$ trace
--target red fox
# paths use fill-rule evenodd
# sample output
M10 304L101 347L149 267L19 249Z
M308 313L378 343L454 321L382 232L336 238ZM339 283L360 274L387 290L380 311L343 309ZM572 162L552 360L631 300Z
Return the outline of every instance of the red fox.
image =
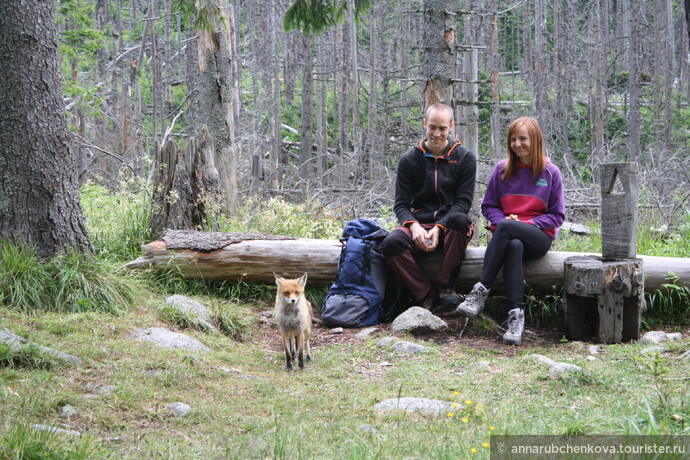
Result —
M273 273L278 287L275 305L275 315L282 338L285 350L287 370L292 370L296 358L300 369L304 369L304 359L311 361L309 340L311 333L311 303L305 298L304 293L307 277L307 273L296 279L285 279Z

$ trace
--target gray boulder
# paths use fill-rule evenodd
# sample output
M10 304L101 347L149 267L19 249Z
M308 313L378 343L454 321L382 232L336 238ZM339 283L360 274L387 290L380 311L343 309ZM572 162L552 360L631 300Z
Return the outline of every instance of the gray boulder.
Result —
M365 339L367 338L379 329L375 327L369 327L362 330L355 335L356 338L361 339Z
M420 307L411 307L396 318L391 325L391 330L398 332L418 332L439 331L447 328L448 324L444 321L427 310Z
M187 415L191 411L191 407L185 403L179 402L174 402L167 406L168 410L173 416L178 417L183 417Z
M578 373L584 371L581 367L573 364L555 361L545 356L536 354L530 356L545 364L549 366L548 376L553 379L555 379L566 373L571 372Z
M401 340L402 341L395 342L392 347L392 350L397 353L412 354L418 354L430 352L429 348L421 345Z
M191 318L205 330L210 331L217 332L218 328L214 324L213 320L209 312L203 305L196 301L187 297L180 295L173 295L166 298L165 303L178 311L184 315Z
M12 353L18 353L22 346L28 343L26 339L17 335L5 328L0 328L0 343L3 343L9 346ZM39 351L46 355L61 361L72 364L77 366L81 364L81 359L77 357L61 351L51 348L42 346L38 346Z
M378 348L386 348L393 344L394 343L400 340L396 337L390 336L380 339L377 343Z
M72 430L65 429L41 424L34 424L30 426L36 430L44 431L48 431L52 433L65 435L70 436L80 437L82 433Z
M148 328L141 328L134 331L133 336L135 340L151 342L162 348L173 349L181 349L195 351L209 352L211 349L197 340L184 334L173 332L164 328L158 327L150 327Z
M383 412L397 410L403 410L409 412L419 412L434 415L445 414L453 409L452 402L423 398L404 397L388 399L377 403L374 407L375 411Z
M666 333L663 331L649 331L642 336L639 340L639 344L658 344L666 340Z

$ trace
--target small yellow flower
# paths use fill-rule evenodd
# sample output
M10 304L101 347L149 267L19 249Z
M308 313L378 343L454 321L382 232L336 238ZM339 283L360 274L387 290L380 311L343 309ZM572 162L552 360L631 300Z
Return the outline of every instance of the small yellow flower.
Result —
M486 442L485 442L481 445L485 448L489 448L490 444Z
M452 406L453 408L457 408L458 406L458 404L457 403L453 403Z
M448 417L454 417L455 414L452 412L450 412L446 415L448 415Z
M462 418L462 422L464 423L468 423L469 419L467 418Z
M495 427L494 426L490 426L489 428L491 431L495 430Z
M472 403L472 401L470 400L465 400L465 404L467 405L471 405Z
M459 392L458 391L454 391L453 394L455 395L459 395Z
M471 449L472 454L476 454L477 452L478 451L474 448Z

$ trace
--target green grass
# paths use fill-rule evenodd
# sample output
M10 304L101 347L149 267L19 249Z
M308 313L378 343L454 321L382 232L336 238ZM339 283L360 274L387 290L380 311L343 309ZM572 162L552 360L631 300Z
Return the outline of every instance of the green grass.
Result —
M46 261L40 260L34 250L26 246L0 241L0 305L28 312L37 311L77 312L94 311L101 311L120 314L129 309L135 302L138 283L130 274L126 274L120 269L105 261L99 261L96 257L70 250L60 253Z
M468 459L476 449L478 458L489 458L485 444L492 434L624 434L629 433L690 434L690 408L685 401L687 364L677 358L689 345L687 340L670 349L668 356L639 358L642 345L628 344L604 346L596 361L585 360L587 343L563 343L544 349L527 343L516 353L482 353L475 348L471 336L443 345L404 335L400 337L428 345L433 351L422 356L399 355L375 345L377 338L319 346L319 335L312 343L314 361L301 372L286 373L276 327L254 322L250 327L253 333L242 342L225 335L182 330L214 349L208 354L164 350L127 338L135 327L161 323L154 306L161 299L151 299L144 308L118 318L103 313L73 314L65 326L57 314L29 315L15 310L5 320L20 332L40 344L48 344L83 358L82 367L37 367L29 365L0 370L0 458L31 458L10 455L6 445L18 445L17 439L35 436L27 430L16 433L16 423L55 425L86 433L91 443L54 447L60 452L88 450L91 458L409 458ZM434 416L401 412L379 413L373 409L378 401L399 396L432 398L457 403L452 411ZM547 368L529 355L536 353L582 366L585 373L552 380L547 377ZM184 418L174 418L166 407L177 400L189 404L193 411ZM98 385L115 385L113 394L86 398ZM78 409L79 416L61 419L58 410L67 403ZM270 305L259 304L244 310L255 318ZM479 365L479 361L489 361L490 369Z
M144 186L143 182L123 182L115 192L103 187L89 182L81 186L81 206L83 210L87 227L92 244L96 253L101 260L110 260L122 263L133 260L141 255L141 246L151 241L152 236L149 231L150 203L150 193Z
M690 346L688 339L668 345L666 355L644 357L638 344L605 345L595 361L586 360L588 344L564 341L541 348L528 338L520 348L477 348L477 334L496 335L496 323L470 324L464 335L441 344L403 334L401 338L428 345L432 352L415 356L399 355L375 345L378 338L329 340L329 331L317 327L312 344L313 362L302 372L286 372L277 327L259 320L260 312L272 309L275 288L237 281L213 284L184 280L174 273L148 273L134 280L107 261L124 261L141 255L136 245L147 240L141 222L108 222L102 207L131 204L120 191L101 197L98 189L86 189L93 206L85 209L98 250L98 259L67 253L42 264L28 248L3 245L0 260L0 327L7 327L31 343L17 355L0 346L0 459L202 458L429 459L489 458L487 444L492 434L659 434L690 435L690 408L687 402L687 360L678 359ZM225 231L258 231L296 236L337 238L342 223L315 205L291 206L280 200L261 205L257 202L242 209L237 220L217 222ZM162 326L193 336L214 350L206 354L161 349L130 338L135 327ZM160 310L170 294L188 294L208 306L223 333L204 332ZM400 412L377 413L375 403L400 396L438 399L458 404L452 411L436 416ZM546 325L558 315L558 293L528 301L528 323ZM681 286L668 288L649 308L672 318L688 292ZM550 380L546 367L531 356L536 353L581 366L585 372ZM585 238L563 232L555 250L597 252L597 235ZM39 346L48 346L82 358L82 366L60 366L37 352ZM654 250L676 244L675 254L687 251L686 236L659 239ZM166 407L177 400L190 405L193 411L184 418L173 418ZM83 432L78 439L35 429L36 423ZM307 293L317 308L326 290L316 287ZM79 414L63 419L59 411L66 403L76 408ZM116 391L105 396L93 388L112 384ZM144 207L119 211L143 218ZM135 288L142 281L148 289Z

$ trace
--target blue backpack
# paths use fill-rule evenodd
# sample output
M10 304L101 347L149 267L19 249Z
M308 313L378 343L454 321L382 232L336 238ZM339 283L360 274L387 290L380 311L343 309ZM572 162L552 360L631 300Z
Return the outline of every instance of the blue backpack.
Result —
M344 244L341 252L336 279L329 290L321 312L322 323L329 327L362 327L378 324L383 311L382 303L385 294L386 274L386 263L377 246L389 233L374 221L366 219L355 219L346 224L340 241Z

